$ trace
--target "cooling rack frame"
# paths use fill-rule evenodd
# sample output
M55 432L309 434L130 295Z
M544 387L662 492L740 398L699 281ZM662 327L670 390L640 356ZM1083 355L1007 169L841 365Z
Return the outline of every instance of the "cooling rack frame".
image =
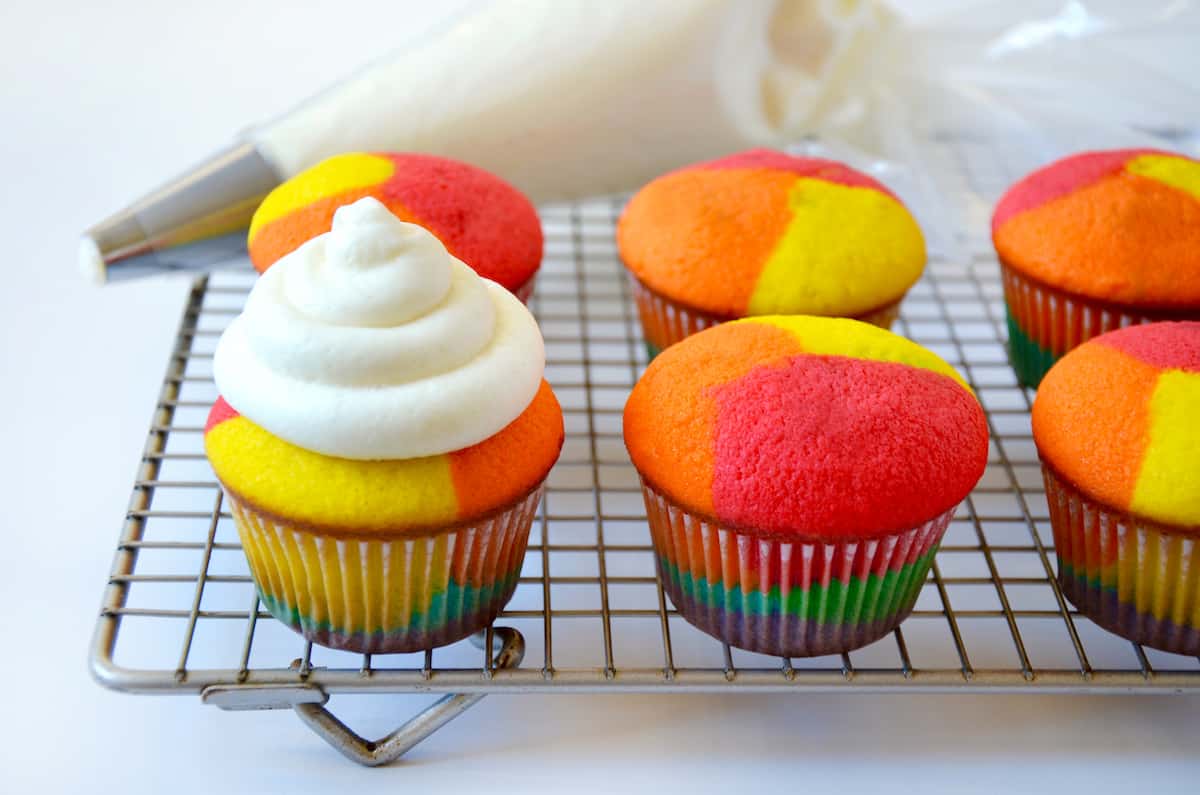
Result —
M530 305L542 325L548 352L547 375L565 407L568 443L546 486L515 600L488 631L449 649L382 659L368 655L322 664L322 651L299 638L274 644L270 664L260 663L255 639L274 619L262 608L247 572L214 572L214 555L236 558L239 548L219 489L198 446L203 414L212 398L211 347L224 324L236 315L253 279L252 272L214 274L196 279L186 302L123 524L91 647L90 668L100 683L123 692L192 694L225 709L290 708L339 751L362 764L382 764L396 758L490 692L633 692L742 691L1159 693L1200 692L1200 663L1116 640L1076 612L1058 589L1044 493L1028 427L1032 391L1018 387L1004 356L1005 326L998 267L984 238L964 234L961 261L935 257L905 302L895 330L934 349L960 370L984 402L992 439L987 474L958 511L910 620L866 651L804 661L749 655L696 633L678 616L657 580L636 477L620 443L620 407L646 361L630 290L613 248L613 227L623 201L611 198L543 207L547 255ZM448 694L387 738L368 742L351 731L324 707L332 693L431 692ZM966 202L1013 177L980 143L964 140L942 147L947 186ZM123 625L133 620L170 627L174 664L140 664L136 655L159 641L135 646L128 660L119 653ZM204 644L197 631L216 621L241 626L239 650L228 643L234 664L210 668L191 664ZM244 589L244 607L210 608L205 590ZM187 555L196 561L195 571L158 571L146 559L152 552L161 558ZM184 602L131 601L132 593L149 586L171 588ZM938 642L943 652L937 665L923 662L925 645ZM164 494L187 493L185 509L164 505ZM626 621L639 624L634 641L618 643ZM701 665L684 658L681 646L709 656ZM166 471L185 464L200 474L181 478ZM165 537L149 528L161 520L175 528ZM987 663L1007 648L1011 665ZM574 622L590 629L563 633Z

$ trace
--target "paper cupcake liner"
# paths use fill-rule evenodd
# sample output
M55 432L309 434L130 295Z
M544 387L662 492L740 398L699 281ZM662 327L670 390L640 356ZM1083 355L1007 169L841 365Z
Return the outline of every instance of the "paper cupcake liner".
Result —
M1086 298L1044 285L1001 263L1001 270L1004 289L1011 361L1021 383L1035 388L1053 364L1067 352L1095 336L1127 326L1163 320L1200 317L1200 311L1186 312L1145 310Z
M765 535L723 526L683 509L643 480L642 485L661 583L685 620L720 640L743 649L778 656L801 657L840 653L867 645L889 633L909 615L928 574L938 545L954 513L953 509L917 527L875 539L825 542Z
M343 537L285 523L226 493L256 587L266 609L276 618L315 643L333 648L366 653L394 653L418 651L452 643L486 627L495 619L515 591L531 527L542 492L542 486L504 512L472 524L422 534L398 532L386 537Z
M1165 651L1191 655L1200 654L1200 538L1186 530L1144 520L1091 499L1043 462L1043 471L1058 562L1058 581L1065 596L1093 622L1124 638Z
M706 313L669 299L648 287L630 273L630 282L637 308L649 357L652 358L667 347L705 329L736 318ZM875 310L854 318L889 330L899 315L901 299Z

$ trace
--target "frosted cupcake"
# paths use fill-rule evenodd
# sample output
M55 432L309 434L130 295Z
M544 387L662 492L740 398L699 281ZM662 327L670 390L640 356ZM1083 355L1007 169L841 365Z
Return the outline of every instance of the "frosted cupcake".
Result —
M564 437L561 409L543 377L544 347L535 321L518 299L455 258L427 229L400 221L372 197L336 210L330 232L314 238L279 260L257 282L242 313L223 334L213 360L219 395L204 430L207 455L227 497L260 598L274 616L316 643L359 652L406 652L450 643L490 624L513 594L544 479L557 457Z

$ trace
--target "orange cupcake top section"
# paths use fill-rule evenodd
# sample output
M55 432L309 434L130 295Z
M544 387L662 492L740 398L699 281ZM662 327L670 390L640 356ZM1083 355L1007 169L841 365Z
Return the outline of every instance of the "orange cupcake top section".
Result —
M268 195L253 216L247 244L252 263L260 273L308 240L330 230L335 209L368 196L378 199L403 221L419 224L437 236L450 252L483 276L515 292L532 277L540 265L543 249L543 236L537 212L526 197L502 179L478 167L451 159L421 154L375 153L348 153L329 158L283 183Z
M545 380L528 408L503 430L474 446L442 455L400 460L355 460L326 456L295 446L267 432L219 399L211 410L204 433L207 457L222 485L264 513L285 517L291 523L314 526L329 534L360 535L431 528L475 519L507 507L530 492L544 479L558 457L564 438L562 410Z
M885 186L868 176L833 161L792 156L769 150L755 150L685 168L653 180L633 197L621 216L617 231L618 248L626 267L648 287L677 302L723 317L785 313L857 316L897 301L919 276L925 263L924 239L911 214Z
M959 375L935 354L897 335L855 320L801 316L764 316L726 323L693 335L656 356L632 392L624 411L624 438L632 460L642 477L687 510L727 525L768 533L825 538L872 538L916 526L953 508L977 482L986 463L988 434L982 409Z
M1033 435L1042 459L1087 494L1113 508L1174 525L1200 528L1200 321L1133 326L1096 337L1064 356L1042 380L1033 408Z
M1200 305L1200 162L1184 156L1155 150L1120 150L1083 153L1060 160L1025 177L1007 192L996 207L991 228L995 247L1003 263L1044 284L1088 297L1143 307L1179 308Z

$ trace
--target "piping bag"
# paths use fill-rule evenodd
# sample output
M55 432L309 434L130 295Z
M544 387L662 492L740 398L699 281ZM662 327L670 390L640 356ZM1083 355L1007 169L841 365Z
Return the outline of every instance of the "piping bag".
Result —
M245 228L262 197L280 182L329 156L346 151L416 151L462 159L501 175L539 203L629 190L674 167L762 144L839 157L892 181L926 227L932 249L957 250L949 221L959 210L944 206L925 166L924 141L950 127L1019 137L1031 168L1052 157L1089 146L1164 144L1162 136L1197 127L1200 97L1185 81L1187 56L1200 29L1200 13L1190 0L1032 2L1019 13L1000 0L960 4L950 13L909 25L879 0L607 0L601 4L547 0L492 0L451 20L425 40L369 64L285 114L251 129L232 145L87 231L80 244L80 266L98 282L173 270L208 270L245 259Z

